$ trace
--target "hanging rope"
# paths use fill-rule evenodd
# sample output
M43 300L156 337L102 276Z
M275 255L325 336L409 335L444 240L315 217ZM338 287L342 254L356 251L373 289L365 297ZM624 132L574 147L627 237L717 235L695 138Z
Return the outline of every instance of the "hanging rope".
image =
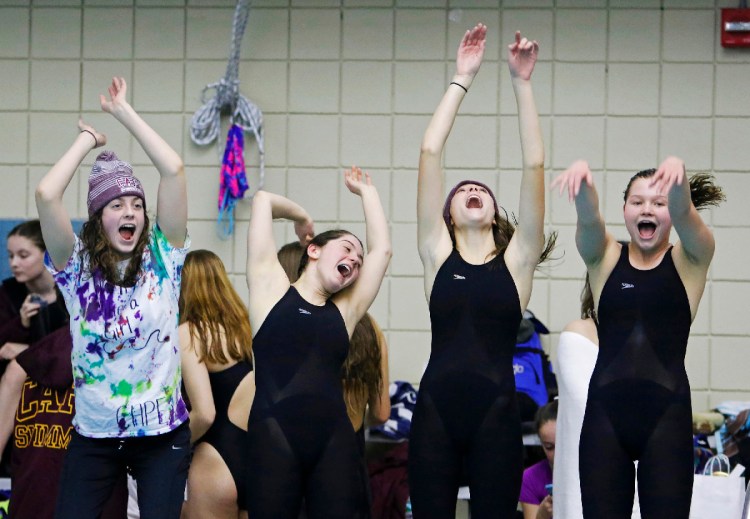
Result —
M238 0L234 13L230 54L225 74L218 82L208 84L202 91L201 98L203 105L193 114L190 131L191 139L198 145L207 145L218 139L221 125L221 114L230 114L230 136L235 125L246 132L252 132L258 145L259 155L259 180L258 189L262 189L265 174L264 167L263 117L260 109L239 92L239 58L242 40L247 23L249 12L249 0ZM234 203L228 205L220 195L219 204L219 216L220 234L226 237L232 232ZM242 154L244 142L240 135L240 145L236 146L237 138L235 134L230 140L228 135L227 148L234 146L232 154L240 153L243 166L241 170L242 181L247 185ZM209 89L214 91L213 97L207 99ZM221 222L223 218L228 218L225 227ZM237 176L240 170L235 169Z

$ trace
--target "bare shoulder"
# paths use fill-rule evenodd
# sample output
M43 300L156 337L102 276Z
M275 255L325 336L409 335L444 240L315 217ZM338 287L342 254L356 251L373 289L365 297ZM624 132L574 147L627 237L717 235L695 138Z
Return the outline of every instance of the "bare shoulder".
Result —
M585 337L595 344L598 344L598 335L595 323L590 317L586 319L580 319L572 321L566 325L563 331L576 333Z

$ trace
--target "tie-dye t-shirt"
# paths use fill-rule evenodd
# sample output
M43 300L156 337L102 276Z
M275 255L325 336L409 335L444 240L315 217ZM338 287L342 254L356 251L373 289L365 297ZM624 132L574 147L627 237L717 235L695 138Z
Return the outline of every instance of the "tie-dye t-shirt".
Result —
M76 237L73 254L63 269L57 272L47 254L45 262L60 288L70 315L70 327L73 340L72 361L75 392L75 416L73 422L77 432L83 436L96 438L144 436L161 434L172 430L188 419L188 413L180 392L181 376L178 337L178 302L182 269L189 244L187 239L183 249L171 246L158 226L154 226L149 235L149 242L143 253L141 268L143 273L133 287L121 287L108 282L97 272L92 275L88 272L88 255L82 251L83 243Z

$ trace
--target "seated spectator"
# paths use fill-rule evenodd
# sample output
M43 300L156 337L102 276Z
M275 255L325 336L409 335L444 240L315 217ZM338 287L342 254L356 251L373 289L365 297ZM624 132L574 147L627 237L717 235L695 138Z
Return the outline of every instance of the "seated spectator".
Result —
M524 519L548 519L552 518L553 501L551 489L553 478L556 426L558 404L556 399L538 410L535 421L536 430L541 442L542 447L546 458L524 470L522 485L519 500L522 506Z

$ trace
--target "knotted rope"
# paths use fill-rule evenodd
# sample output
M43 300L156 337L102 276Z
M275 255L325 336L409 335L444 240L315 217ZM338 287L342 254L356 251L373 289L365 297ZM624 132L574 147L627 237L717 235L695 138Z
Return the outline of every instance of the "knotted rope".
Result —
M238 0L234 12L230 53L225 74L219 81L206 85L203 89L201 95L202 106L195 112L191 120L190 136L196 145L207 145L218 139L221 125L221 115L228 113L230 117L230 133L235 125L247 132L252 132L258 145L259 155L259 190L263 187L265 174L264 167L263 118L261 110L254 104L239 92L239 59L241 44L249 14L249 0ZM219 196L219 217L220 221L227 208L226 196ZM214 97L208 98L208 90L214 90ZM228 230L230 234L233 223L229 222ZM244 166L240 175L245 176ZM230 204L230 211L234 205Z

